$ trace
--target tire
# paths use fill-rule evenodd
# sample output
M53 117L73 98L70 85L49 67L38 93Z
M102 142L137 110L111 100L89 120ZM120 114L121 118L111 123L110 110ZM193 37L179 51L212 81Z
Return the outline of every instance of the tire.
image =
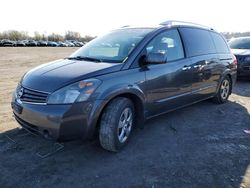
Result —
M118 97L111 101L105 109L101 117L100 125L99 138L100 143L103 148L110 151L117 152L127 144L130 137L135 120L135 113L134 106L131 100L127 98L123 97Z
M232 84L231 79L227 76L225 76L222 80L221 82L217 93L213 99L213 103L214 102L218 104L222 104L226 102L227 102L228 98L229 97L232 86Z

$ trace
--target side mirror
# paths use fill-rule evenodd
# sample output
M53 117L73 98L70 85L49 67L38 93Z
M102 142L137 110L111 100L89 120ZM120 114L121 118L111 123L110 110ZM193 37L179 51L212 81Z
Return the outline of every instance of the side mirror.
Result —
M146 56L145 61L145 63L148 64L163 64L167 62L166 52L165 54L165 52L161 52L153 53L155 52L151 52Z

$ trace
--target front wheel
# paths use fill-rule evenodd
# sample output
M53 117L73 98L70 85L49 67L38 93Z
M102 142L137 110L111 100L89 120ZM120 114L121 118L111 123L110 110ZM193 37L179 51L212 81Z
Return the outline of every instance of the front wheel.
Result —
M220 85L217 93L213 99L213 101L219 104L223 104L223 103L227 102L228 98L229 97L232 86L232 84L231 79L227 76L225 77L224 77Z
M135 117L135 113L134 106L131 100L127 98L123 97L118 97L111 101L105 109L103 113L101 118L100 125L99 138L101 146L105 149L111 151L116 152L126 145L129 139L133 126Z

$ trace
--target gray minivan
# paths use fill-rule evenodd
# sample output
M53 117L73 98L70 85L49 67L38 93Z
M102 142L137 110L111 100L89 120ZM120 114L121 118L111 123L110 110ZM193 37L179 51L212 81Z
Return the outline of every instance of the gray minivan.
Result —
M232 87L236 80L237 60L231 52L224 38L217 32L210 28L191 23L174 21L168 21L154 27L124 27L110 32L93 40L78 50L69 57L36 67L23 76L13 94L12 105L14 116L23 128L59 140L66 140L80 138L90 138L98 134L101 146L109 151L117 151L127 144L132 130L135 126L143 126L144 121L150 118L209 98L218 103L225 103L232 91Z

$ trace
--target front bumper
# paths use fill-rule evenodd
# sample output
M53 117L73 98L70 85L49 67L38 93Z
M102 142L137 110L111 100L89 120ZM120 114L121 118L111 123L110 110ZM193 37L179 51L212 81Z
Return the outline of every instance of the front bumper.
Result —
M245 61L244 58L245 60L245 56L237 56L238 63L237 68L237 75L240 76L250 76L250 61Z
M237 72L238 76L250 76L250 63L246 64L244 64L238 65L238 67Z
M93 136L95 128L100 112L101 106L103 101L99 100L79 103L77 103L70 105L43 105L39 104L23 103L15 99L13 99L11 104L15 118L20 125L25 128L43 135L50 138L61 141L65 140L69 140L81 138L89 138Z

